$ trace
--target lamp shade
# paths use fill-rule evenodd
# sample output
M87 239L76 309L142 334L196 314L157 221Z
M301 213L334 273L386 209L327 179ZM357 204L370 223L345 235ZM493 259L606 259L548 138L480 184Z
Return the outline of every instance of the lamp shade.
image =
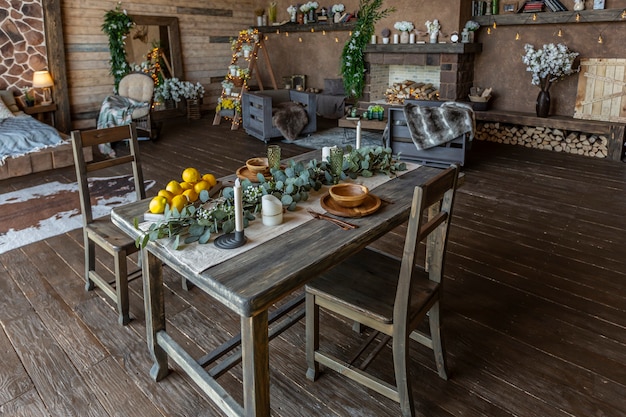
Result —
M54 83L49 71L36 71L33 75L33 79L32 86L35 88L41 88L50 87L54 85Z

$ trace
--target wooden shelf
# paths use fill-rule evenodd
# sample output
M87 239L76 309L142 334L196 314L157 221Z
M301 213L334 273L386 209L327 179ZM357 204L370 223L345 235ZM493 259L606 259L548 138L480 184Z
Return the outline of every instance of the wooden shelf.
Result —
M472 18L482 26L489 26L495 21L498 26L521 25L561 24L610 22L621 23L626 23L626 19L622 19L621 16L625 9L604 9L602 10L566 11L562 12L542 12L536 13L536 20L533 20L533 13L504 14L476 16ZM578 23L576 15L580 15Z
M414 44L369 44L366 48L365 53L401 53L446 54L461 54L478 53L482 51L482 43L437 43L433 44L429 43L416 43Z
M349 31L353 30L356 24L356 21L352 22L340 23L316 23L308 24L286 23L282 25L264 26L260 26L254 27L261 33L275 33L277 30L281 32L311 32L312 28L315 31Z

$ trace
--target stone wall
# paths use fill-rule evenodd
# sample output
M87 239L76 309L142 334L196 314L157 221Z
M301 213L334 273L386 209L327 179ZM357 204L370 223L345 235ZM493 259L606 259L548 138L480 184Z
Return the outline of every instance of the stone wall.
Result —
M26 0L9 2L8 0L0 0L0 89L9 89L17 93L22 87L31 87L33 71L47 69L47 58L43 14L41 0Z

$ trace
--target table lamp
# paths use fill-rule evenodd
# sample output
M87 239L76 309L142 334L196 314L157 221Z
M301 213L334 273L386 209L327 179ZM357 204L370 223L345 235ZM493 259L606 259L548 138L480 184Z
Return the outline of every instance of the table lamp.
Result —
M36 71L33 75L33 80L32 84L33 88L43 88L43 92L44 98L41 104L44 105L49 105L52 103L50 86L51 88L54 84L54 83L49 71Z

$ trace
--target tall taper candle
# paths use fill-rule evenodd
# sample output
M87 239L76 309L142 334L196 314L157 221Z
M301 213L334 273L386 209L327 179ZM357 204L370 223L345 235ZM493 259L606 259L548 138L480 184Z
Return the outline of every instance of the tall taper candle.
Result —
M235 231L239 232L243 231L243 221L242 198L242 190L241 183L238 177L235 182L234 189L234 194L235 216Z
M360 149L361 145L361 120L358 120L356 128L356 146L355 144L356 149Z

